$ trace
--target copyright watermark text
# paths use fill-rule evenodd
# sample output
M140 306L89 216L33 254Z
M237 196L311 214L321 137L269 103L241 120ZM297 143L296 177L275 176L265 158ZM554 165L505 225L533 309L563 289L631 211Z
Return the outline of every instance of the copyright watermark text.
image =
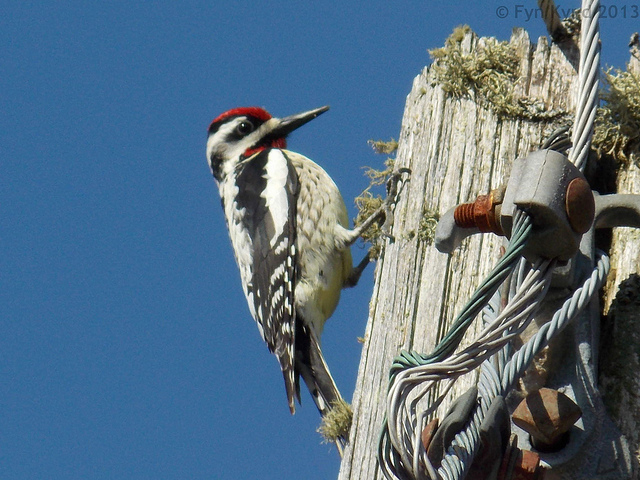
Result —
M590 18L599 13L601 19L614 19L618 18L625 19L629 19L640 18L640 5L630 3L611 5L601 4L597 10L591 11L587 9L580 10L579 13L583 18ZM497 7L495 13L497 17L501 19L512 18L527 22L534 19L542 19L543 15L541 9L522 4L517 4L512 6L501 5ZM557 10L560 17L564 18L568 17L574 12L574 8L558 6Z

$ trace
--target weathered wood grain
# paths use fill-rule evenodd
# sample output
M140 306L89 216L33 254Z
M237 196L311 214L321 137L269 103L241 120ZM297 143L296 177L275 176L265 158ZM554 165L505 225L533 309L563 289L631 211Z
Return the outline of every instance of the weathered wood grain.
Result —
M376 267L376 279L353 402L354 416L349 445L344 454L339 480L371 480L383 477L376 464L377 443L383 421L389 369L393 357L402 349L413 349L429 353L442 337L469 296L496 263L503 240L493 235L478 235L466 240L460 249L450 255L440 253L418 235L423 213L428 210L443 213L456 204L473 200L479 194L487 193L505 182L514 159L535 150L553 129L552 122L528 120L524 118L500 118L489 109L481 107L471 98L455 98L448 96L436 82L432 68L425 68L415 80L407 100L399 141L396 165L412 169L411 181L406 185L396 209L393 231L396 241L388 244ZM524 30L515 30L510 42L517 49L520 62L516 90L521 96L545 106L544 110L573 112L577 75L570 59L542 36L534 46ZM488 41L467 32L462 42L464 51L471 53ZM460 380L451 393L454 399L477 380L470 374ZM470 338L478 332L479 321L466 334Z
M640 229L622 227L613 229L611 248L611 269L604 292L604 306L609 315L601 355L601 380L604 399L614 420L622 432L628 439L640 461L640 277L636 274L640 273ZM616 186L619 193L640 195L640 165L632 162L618 170ZM632 54L627 70L640 76L640 59Z

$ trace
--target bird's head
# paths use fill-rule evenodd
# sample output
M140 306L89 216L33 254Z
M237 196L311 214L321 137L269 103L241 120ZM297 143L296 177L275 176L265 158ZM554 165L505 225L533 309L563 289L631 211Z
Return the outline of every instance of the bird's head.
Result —
M214 176L219 180L234 167L241 160L261 150L268 148L286 148L286 138L289 133L327 111L329 107L326 106L283 118L272 117L266 110L258 107L244 107L233 109L223 113L213 120L208 129L207 158Z

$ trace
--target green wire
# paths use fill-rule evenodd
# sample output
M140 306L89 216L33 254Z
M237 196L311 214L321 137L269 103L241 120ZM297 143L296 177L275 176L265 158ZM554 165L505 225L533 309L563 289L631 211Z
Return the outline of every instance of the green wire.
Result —
M527 240L533 228L530 218L526 216L515 228L507 250L496 266L474 293L462 309L446 335L438 344L432 353L426 355L415 351L402 351L394 359L390 371L390 384L394 382L396 375L405 369L439 362L452 355L460 343L465 333L475 318L513 269L521 256Z
M515 267L521 256L524 248L533 228L531 219L527 214L521 221L516 222L507 250L493 270L476 290L470 299L459 314L445 337L440 341L431 354L426 355L415 351L402 350L394 359L390 371L389 389L398 374L405 369L440 362L453 354L460 343L465 333L475 318ZM385 459L392 459L392 447L389 438L388 420L385 413L384 424L379 436L378 449L378 460L381 466ZM402 465L393 465L393 468L402 468Z

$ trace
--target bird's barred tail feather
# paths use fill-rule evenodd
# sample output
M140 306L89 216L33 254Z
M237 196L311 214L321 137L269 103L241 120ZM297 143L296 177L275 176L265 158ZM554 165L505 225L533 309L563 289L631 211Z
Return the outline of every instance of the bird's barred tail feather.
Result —
M320 413L323 417L339 402L343 400L332 376L322 354L318 340L313 330L302 322L298 322L298 327L296 333L296 369L302 377Z
M280 361L284 380L288 403L291 414L295 414L295 402L296 400L300 401L300 394L299 387L298 376L293 367L287 368L283 367L282 361Z

